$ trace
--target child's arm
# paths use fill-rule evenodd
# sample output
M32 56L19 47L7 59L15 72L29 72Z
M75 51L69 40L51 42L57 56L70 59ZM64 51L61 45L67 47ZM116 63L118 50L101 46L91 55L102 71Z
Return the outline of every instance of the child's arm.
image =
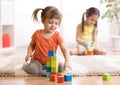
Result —
M70 56L69 51L64 43L63 43L59 45L61 46L60 47L65 59L64 68L65 69L67 67L71 69L72 69L70 62Z
M28 61L31 56L32 58L32 53L34 49L35 45L35 44L32 40L29 45L27 50L27 54L25 58L26 62Z
M93 33L93 50L95 45L97 43L98 33L98 29L96 27Z
M86 45L88 43L80 38L80 33L82 32L82 28L79 24L77 27L76 34L76 40L78 44Z

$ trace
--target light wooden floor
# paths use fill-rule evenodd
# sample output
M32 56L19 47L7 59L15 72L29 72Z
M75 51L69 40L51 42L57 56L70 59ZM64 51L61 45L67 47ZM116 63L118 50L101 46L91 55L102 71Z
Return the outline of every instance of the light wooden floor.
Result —
M109 81L103 81L101 76L95 76L93 77L74 77L71 82L67 82L61 83L53 82L49 81L49 79L42 77L21 77L17 78L13 77L1 77L0 80L0 85L120 85L120 77L115 76L111 77L111 80Z
M108 82L102 80L102 76L98 76L86 77L82 76L84 77L73 77L73 80L70 82L65 82L61 84L54 82L50 82L47 78L43 77L0 77L0 85L120 85L120 76L112 76L110 81L106 81ZM10 52L9 54L9 51L7 55L12 55L10 54L15 55L20 55L25 56L26 54L26 47L22 47L24 48L18 48L12 53ZM114 52L110 51L109 54L110 55L118 55L119 57L120 53L120 52Z

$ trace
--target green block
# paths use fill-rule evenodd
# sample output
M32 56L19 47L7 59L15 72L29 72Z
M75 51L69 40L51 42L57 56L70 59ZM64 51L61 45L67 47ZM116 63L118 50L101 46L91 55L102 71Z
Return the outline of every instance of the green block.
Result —
M50 61L46 63L47 68L48 67L51 67L51 62Z
M51 59L51 61L57 61L58 60L56 56L52 56Z
M105 81L109 81L111 79L111 75L107 73L103 74L103 80Z
M58 72L58 67L54 68L52 66L51 71L52 72Z

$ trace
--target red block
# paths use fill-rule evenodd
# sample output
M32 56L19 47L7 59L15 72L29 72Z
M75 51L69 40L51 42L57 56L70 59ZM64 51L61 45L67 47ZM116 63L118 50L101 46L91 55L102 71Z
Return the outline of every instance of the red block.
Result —
M55 74L50 74L50 81L54 81L57 82L57 75Z
M93 55L93 51L88 51L88 55Z
M84 53L84 55L87 55L88 51L85 50Z
M64 76L58 76L58 83L63 83L64 81Z

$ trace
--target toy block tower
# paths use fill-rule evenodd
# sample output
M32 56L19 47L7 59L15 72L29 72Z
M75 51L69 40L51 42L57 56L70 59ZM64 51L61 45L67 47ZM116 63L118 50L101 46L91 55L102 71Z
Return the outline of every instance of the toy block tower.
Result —
M51 62L50 61L46 63L46 77L50 77L51 67Z
M87 51L88 56L89 55L93 55L92 47L89 47Z
M91 43L87 43L86 48L86 50L84 52L85 55L93 55L92 43L91 45Z
M50 77L51 69L51 60L47 62L46 65L46 77L50 78L48 77ZM48 52L48 56L51 57L55 55L55 54L53 50L49 50Z
M46 69L47 73L46 71L46 77L50 77L50 81L57 81L58 71L58 60L56 56L55 55L54 51L53 50L49 50L48 53L49 58L50 56L50 61L46 63Z
M72 81L72 75L69 75L65 74L64 76L63 72L60 76L58 73L58 59L56 55L55 57L55 54L53 50L49 50L48 53L49 58L50 56L50 62L49 60L46 64L46 77L51 79L50 80L50 81L54 81L59 83L63 83L65 81Z

